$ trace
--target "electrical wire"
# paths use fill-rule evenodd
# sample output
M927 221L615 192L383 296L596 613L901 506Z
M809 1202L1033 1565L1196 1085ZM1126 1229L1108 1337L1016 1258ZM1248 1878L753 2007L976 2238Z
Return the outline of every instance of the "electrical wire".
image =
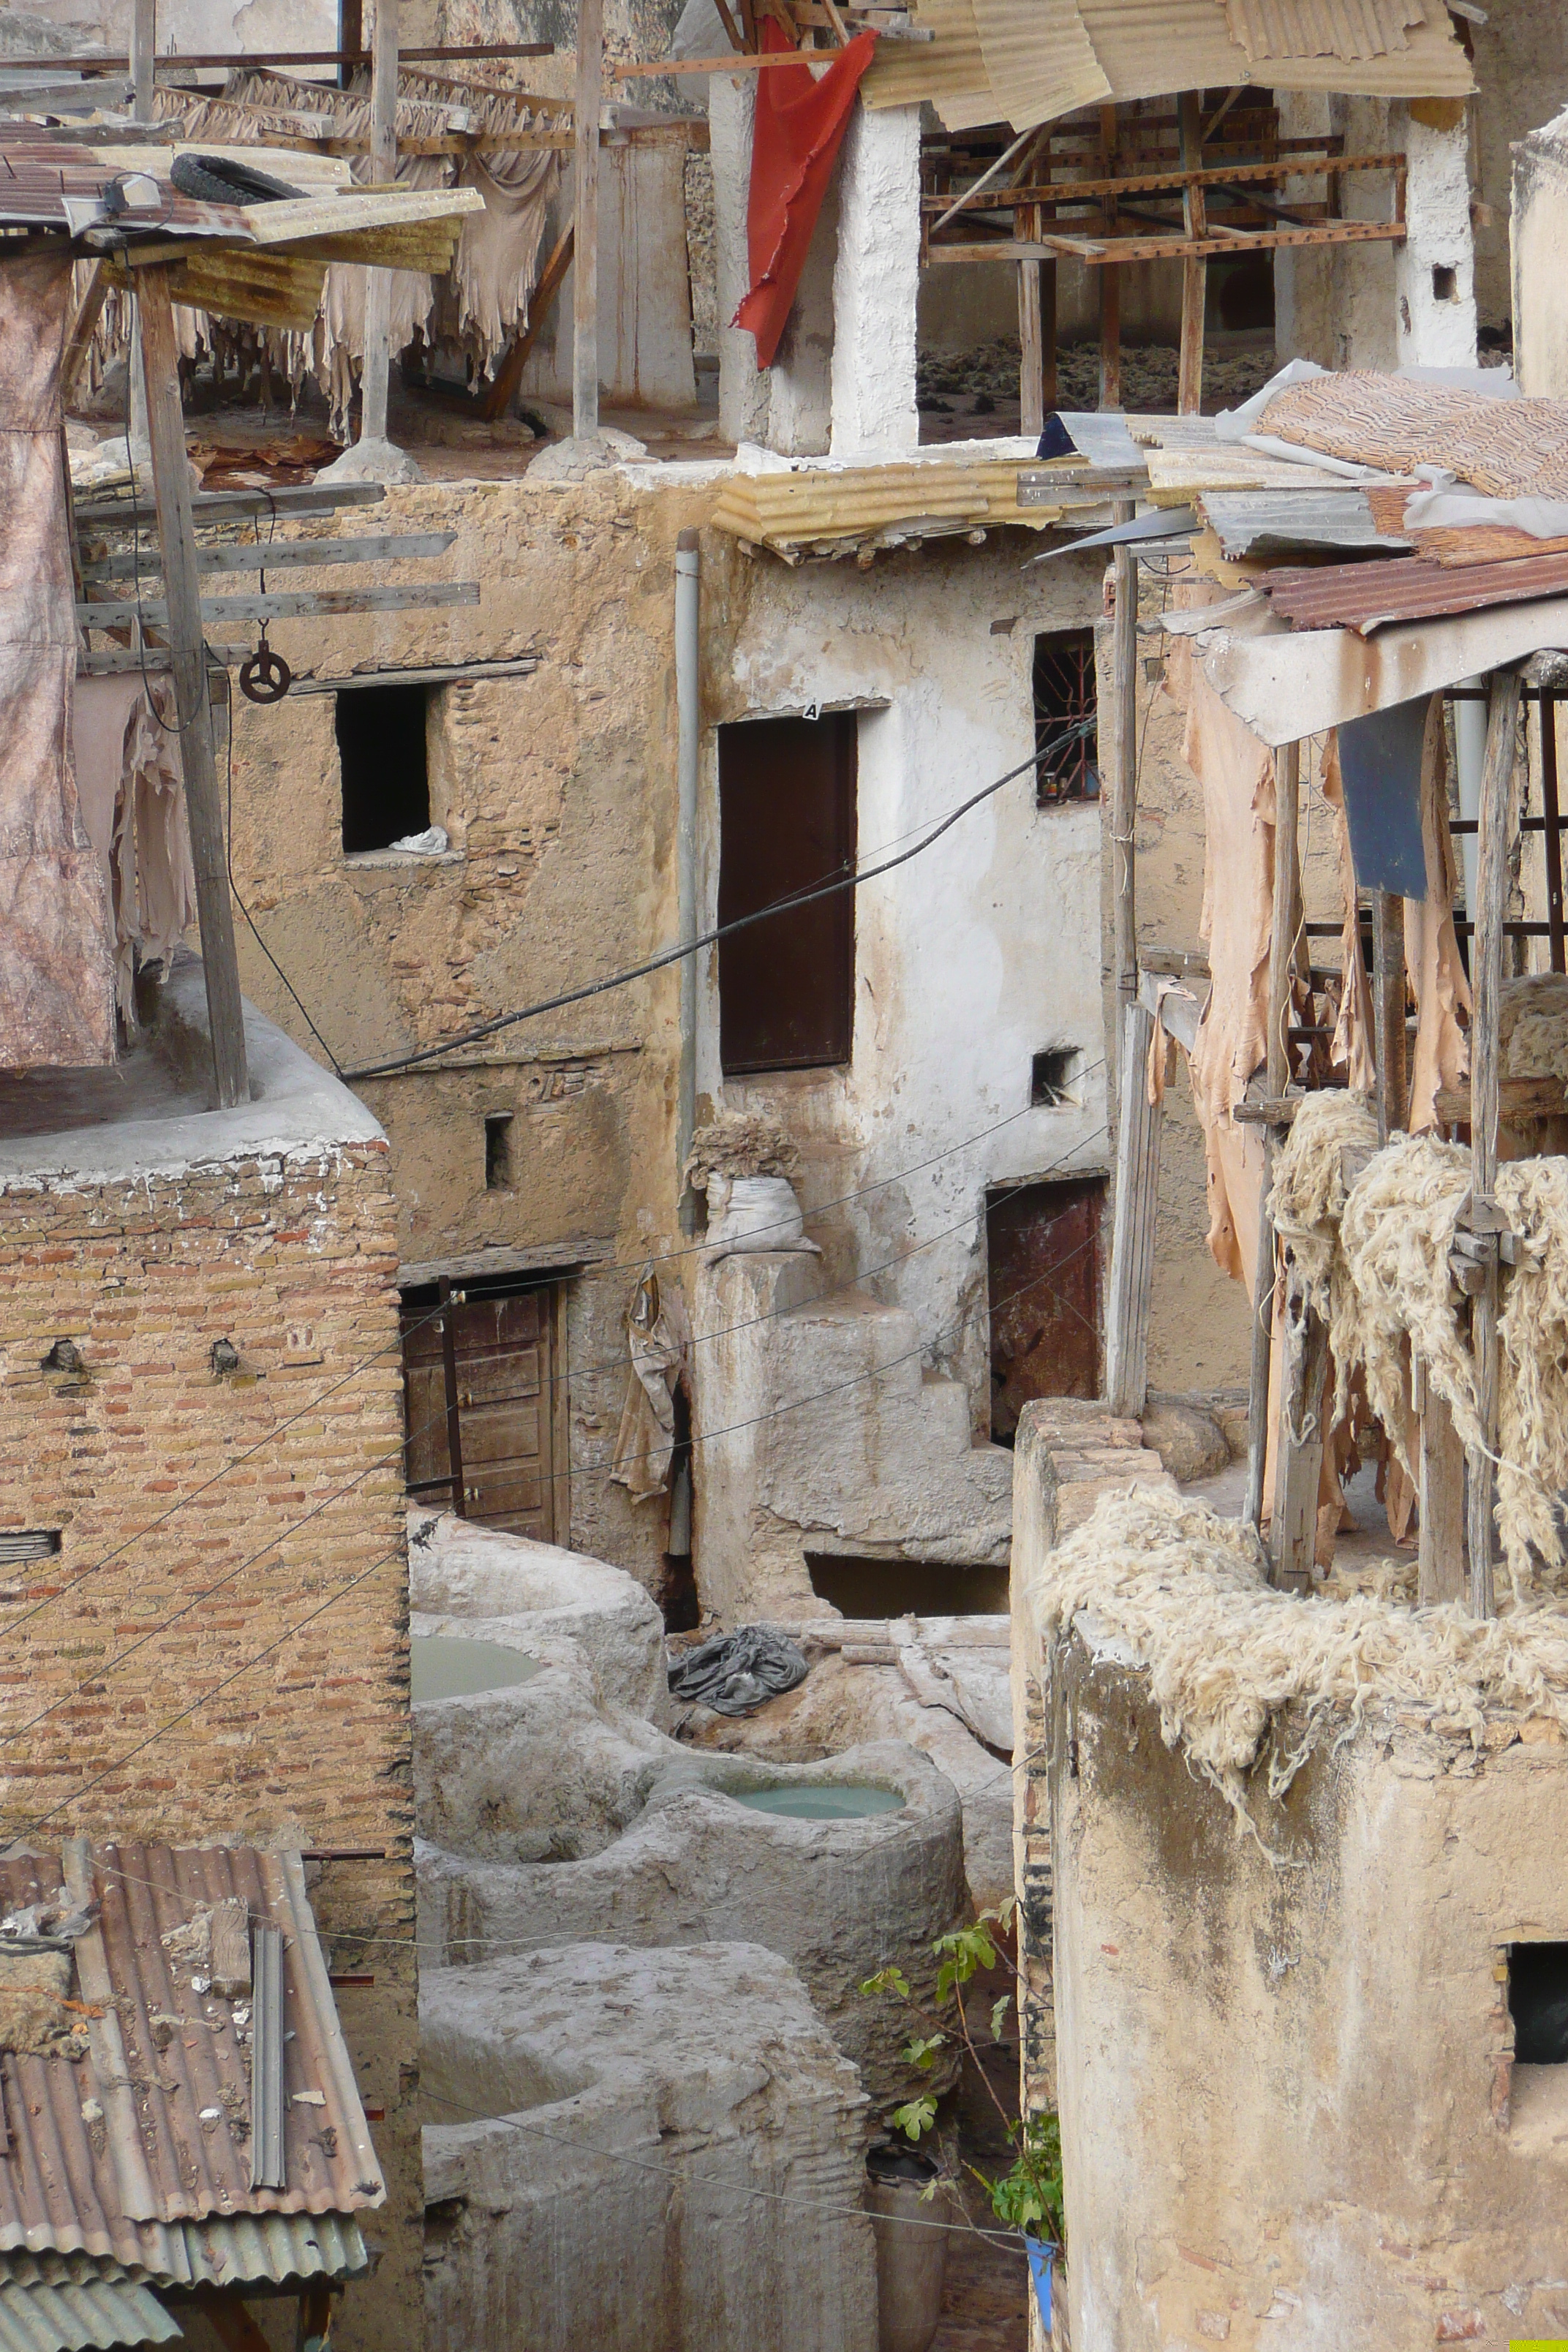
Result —
M266 960L275 972L341 1081L344 1076L342 1066L266 941L239 889L233 867L233 757L234 715L231 697L226 731L226 809L225 835L226 865L231 893Z
M642 963L525 1007L492 1017L441 1042L409 1054L349 1068L342 1074L350 1081L399 1074L438 1059L523 1022L591 999L647 977L700 952L722 940L783 913L878 879L925 852L969 812L1022 774L1037 772L1042 751L1058 746L1037 746L1028 758L979 790L933 825L914 845L872 866L840 875L790 894L767 906L666 949ZM1073 721L1058 740L1062 745L1091 728L1093 720Z

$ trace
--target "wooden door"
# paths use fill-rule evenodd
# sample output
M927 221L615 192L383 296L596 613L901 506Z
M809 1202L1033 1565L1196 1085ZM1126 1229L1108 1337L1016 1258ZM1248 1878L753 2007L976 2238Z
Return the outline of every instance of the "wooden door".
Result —
M815 719L786 718L731 723L719 729L720 829L719 921L723 926L853 873L856 852L857 736L855 714L839 712ZM841 888L776 912L721 940L719 951L720 1056L724 1074L841 1065L852 1058L855 936L854 891Z
M1011 1443L1022 1406L1032 1399L1052 1396L1097 1397L1100 1391L1101 1324L1100 1223L1105 1180L1094 1179L1028 1185L999 1191L986 1204L994 1440Z
M440 1312L404 1310L408 1486L413 1499L458 1511L479 1523L550 1542L568 1517L556 1460L555 1291L551 1285L502 1297L453 1300ZM455 1496L450 1429L455 1420L462 1497ZM451 1323L448 1365L447 1318Z

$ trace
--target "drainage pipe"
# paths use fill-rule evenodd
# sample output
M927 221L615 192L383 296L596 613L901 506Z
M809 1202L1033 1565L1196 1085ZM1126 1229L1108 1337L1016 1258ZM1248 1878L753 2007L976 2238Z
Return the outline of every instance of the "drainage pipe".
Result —
M689 527L679 533L675 563L675 638L678 725L678 938L685 943L697 934L697 834L700 729L700 565L698 530ZM689 953L679 962L679 1052L677 1171L682 1231L689 1235L693 1229L695 1203L683 1172L695 1131L698 958Z

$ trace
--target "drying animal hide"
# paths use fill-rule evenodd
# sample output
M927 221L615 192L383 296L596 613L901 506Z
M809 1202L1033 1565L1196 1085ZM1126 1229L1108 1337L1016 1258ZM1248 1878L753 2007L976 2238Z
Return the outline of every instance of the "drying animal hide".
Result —
M1269 1587L1253 1530L1160 1490L1135 1488L1102 1497L1091 1517L1048 1556L1026 1596L1039 1635L1048 1643L1083 1610L1094 1622L1096 1641L1146 1674L1166 1747L1180 1751L1233 1809L1239 1832L1259 1835L1248 1804L1249 1781L1261 1778L1271 1799L1282 1796L1316 1747L1329 1738L1354 1732L1370 1715L1416 1711L1483 1744L1489 1719L1499 1713L1550 1717L1568 1729L1568 1615L1553 1605L1478 1621L1458 1604L1413 1611L1367 1591L1350 1599L1299 1599Z
M113 982L109 897L81 820L71 751L71 707L79 644L64 485L66 457L58 380L73 268L68 257L37 257L0 264L0 686L4 768L0 782L0 1067L103 1065L114 1059Z
M1255 1237L1262 1146L1248 1147L1230 1115L1267 1053L1268 987L1274 866L1275 782L1273 755L1221 701L1200 669L1194 667L1183 755L1203 786L1205 824L1205 886L1200 933L1209 949L1212 991L1199 1027L1191 1066L1195 1106L1204 1129L1209 1192L1209 1247L1221 1269L1250 1285L1255 1260L1245 1249L1240 1228L1249 1225Z
M674 1396L689 1360L689 1334L683 1298L679 1289L665 1290L650 1269L639 1283L626 1313L626 1328L630 1366L626 1400L613 1454L611 1476L628 1488L635 1501L646 1501L666 1490L670 1475L674 1433Z
M1405 961L1417 1009L1417 1027L1408 1089L1407 1129L1414 1135L1434 1125L1438 1089L1458 1087L1469 1073L1468 1043L1458 1016L1473 1011L1468 982L1460 958L1453 913L1457 873L1448 820L1447 761L1442 698L1434 694L1430 702L1422 751L1421 814L1426 887L1425 899L1404 901Z
M114 918L116 999L120 1013L129 1025L134 1022L134 981L139 965L170 964L183 936L196 920L195 893L171 682L157 678L149 691L139 676L85 678L77 683L73 720L75 757L84 824L108 876Z

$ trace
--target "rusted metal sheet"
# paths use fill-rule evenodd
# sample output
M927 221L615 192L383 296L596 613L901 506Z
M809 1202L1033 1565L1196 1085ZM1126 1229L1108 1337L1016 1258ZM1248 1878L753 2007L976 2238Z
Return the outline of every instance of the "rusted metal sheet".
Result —
M298 1858L241 1847L185 1850L136 1843L94 1846L75 1840L58 1855L0 1860L0 1912L8 1914L65 1892L73 1905L96 1906L95 1925L74 1946L79 2004L60 2055L0 2053L0 2079L10 2144L0 2160L0 2249L91 2252L177 2280L194 2262L184 2226L249 2216L344 2216L383 2201L385 2190L342 2035ZM189 1932L212 1907L234 1897L245 1902L250 1919L282 1930L286 2010L285 2187L251 2190L248 2004L214 1992Z
M1410 542L1379 528L1366 493L1359 488L1313 488L1296 490L1204 492L1197 503L1219 540L1224 557L1235 561L1306 546L1321 546L1397 554Z
M1568 592L1568 555L1559 553L1456 568L1418 558L1320 567L1281 568L1258 576L1274 609L1297 627L1309 629L1350 628L1363 635L1390 624L1472 612L1504 604L1532 602Z

